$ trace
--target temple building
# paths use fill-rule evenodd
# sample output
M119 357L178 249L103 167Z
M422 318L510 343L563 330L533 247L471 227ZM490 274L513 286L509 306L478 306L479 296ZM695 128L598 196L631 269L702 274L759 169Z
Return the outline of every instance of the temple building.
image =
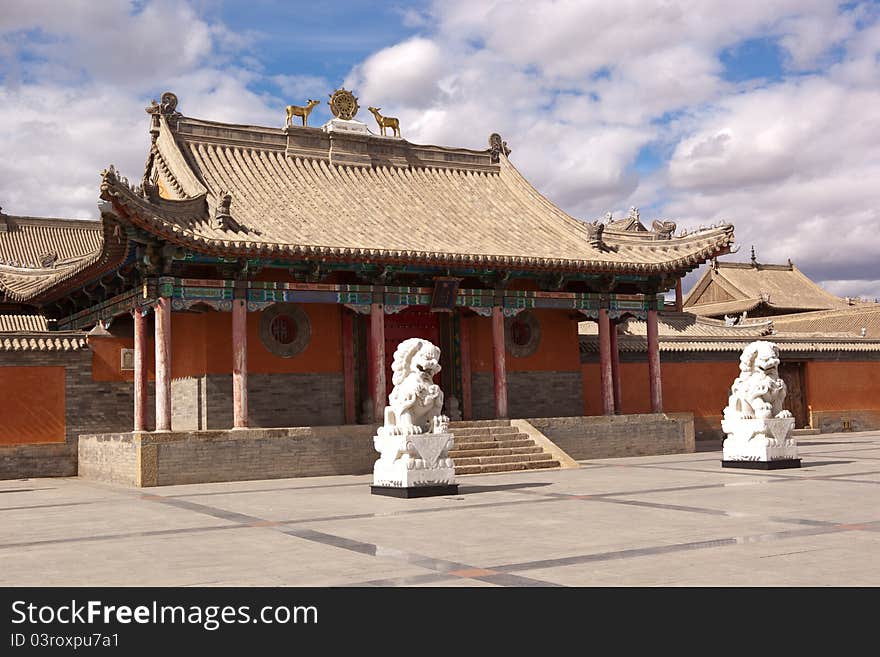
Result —
M728 224L675 235L675 223L657 220L647 229L634 208L626 219L586 222L568 215L532 187L510 162L508 145L495 133L484 150L414 144L398 137L375 135L357 117L357 97L340 89L331 98L332 119L323 126L262 127L226 124L183 116L170 92L148 108L151 145L141 179L131 183L111 166L101 174L99 222L0 216L2 415L0 422L0 472L51 472L36 466L46 454L66 455L75 464L77 436L86 433L191 431L379 423L390 387L390 362L396 344L407 337L425 337L441 347L448 415L457 420L562 417L616 412L613 371L618 340L612 325L630 318L645 325L648 374L639 393L646 411L659 414L664 408L657 320L664 294L700 264L730 251L734 228ZM594 322L600 357L597 370L585 376L581 366L578 323Z

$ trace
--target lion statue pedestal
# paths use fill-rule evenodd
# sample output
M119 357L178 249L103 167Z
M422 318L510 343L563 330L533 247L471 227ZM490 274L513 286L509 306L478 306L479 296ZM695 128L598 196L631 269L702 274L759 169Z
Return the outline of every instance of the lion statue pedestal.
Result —
M795 422L794 417L783 405L787 391L784 381L779 377L778 368L780 362L778 348L775 344L765 341L756 341L746 347L740 359L740 374L732 385L728 406L724 410L722 429L726 435L723 445L722 467L773 469L800 467L796 442L791 436Z
M442 414L444 396L438 385L433 383L433 378L441 369L439 363L440 349L428 341L418 338L411 338L402 342L395 351L392 367L394 387L384 412L384 424L373 439L375 448L381 455L374 465L372 493L407 498L454 494L458 492L453 461L447 454L454 444L454 437L448 430L449 419Z

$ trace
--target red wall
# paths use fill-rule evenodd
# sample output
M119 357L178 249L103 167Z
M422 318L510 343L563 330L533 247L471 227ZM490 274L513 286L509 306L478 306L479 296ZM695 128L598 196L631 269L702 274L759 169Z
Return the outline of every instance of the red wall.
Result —
M690 412L717 428L725 406L730 385L739 374L738 361L732 357L726 361L661 363L663 410L670 412ZM837 411L880 410L880 362L807 361L805 370L806 402L815 411ZM650 413L647 363L621 363L622 413ZM599 383L599 363L584 363L582 367L584 414L599 415L602 411Z
M303 304L299 306L308 315L311 325L311 340L303 352L291 358L281 358L264 347L259 337L259 326L262 312L248 313L247 321L248 359L248 371L255 374L268 373L314 373L342 371L341 331L340 306L328 304ZM171 342L172 346L171 359L172 379L207 374L227 374L232 372L232 336L231 313L222 312L189 313L183 312L172 312ZM92 372L94 379L100 381L133 381L133 371L121 371L121 348L133 348L133 338L90 338L90 345L93 351ZM154 344L151 335L147 342L147 365L152 380L154 370Z
M673 362L661 363L662 392L664 412L691 412L698 416L720 416L728 400L728 389L739 373L738 359L728 361L692 362ZM647 363L620 363L622 413L626 414L650 413L650 395ZM588 415L602 415L598 363L583 363L582 368L582 383L584 395L584 412Z
M806 363L805 377L807 402L814 411L833 410L880 410L880 362L857 362L811 361Z
M543 309L532 310L540 324L541 338L537 351L530 356L521 358L513 357L508 350L506 354L506 366L508 371L576 371L580 365L577 321L568 318L571 311ZM472 372L488 372L493 370L493 349L491 319L478 316L470 319L471 360Z
M65 367L17 367L0 367L0 445L58 442L65 442Z

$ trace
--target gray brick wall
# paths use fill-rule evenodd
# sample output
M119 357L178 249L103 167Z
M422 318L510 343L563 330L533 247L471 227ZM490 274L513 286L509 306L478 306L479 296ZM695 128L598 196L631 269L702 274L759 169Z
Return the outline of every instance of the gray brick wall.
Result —
M138 486L138 471L139 467L138 448L131 434L102 434L98 436L82 436L78 445L78 472L81 477L129 486Z
M511 418L547 417L582 416L583 410L581 371L567 371L508 372L508 405ZM472 377L472 406L474 419L494 419L494 374L490 372L473 372Z
M344 378L342 374L329 373L325 374L249 374L248 379L248 406L250 426L257 428L341 425L344 421ZM172 381L172 426L175 431L231 428L233 421L232 374L182 378Z
M575 460L695 452L693 417L690 413L675 414L655 414L576 417L528 418L529 422Z
M374 427L359 425L238 430L234 431L178 432L163 434L111 434L82 436L79 445L80 472L82 477L134 486L146 486L294 477L369 473L379 455L373 448Z

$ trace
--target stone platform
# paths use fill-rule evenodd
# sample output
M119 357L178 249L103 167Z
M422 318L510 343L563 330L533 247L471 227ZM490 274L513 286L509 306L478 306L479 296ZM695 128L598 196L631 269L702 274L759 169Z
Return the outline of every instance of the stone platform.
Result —
M731 468L770 470L796 468L801 468L801 458L793 459L781 459L764 461L756 460L749 461L745 460L721 460L722 467Z
M375 495L380 495L408 499L448 495L458 495L459 488L457 484L447 484L445 485L417 486L407 487L383 486L371 485L371 493Z
M375 458L372 446L373 427L365 425L343 425L339 426L197 431L148 432L81 435L78 446L79 477L136 487L145 487L229 481L351 474L363 474L371 472Z

